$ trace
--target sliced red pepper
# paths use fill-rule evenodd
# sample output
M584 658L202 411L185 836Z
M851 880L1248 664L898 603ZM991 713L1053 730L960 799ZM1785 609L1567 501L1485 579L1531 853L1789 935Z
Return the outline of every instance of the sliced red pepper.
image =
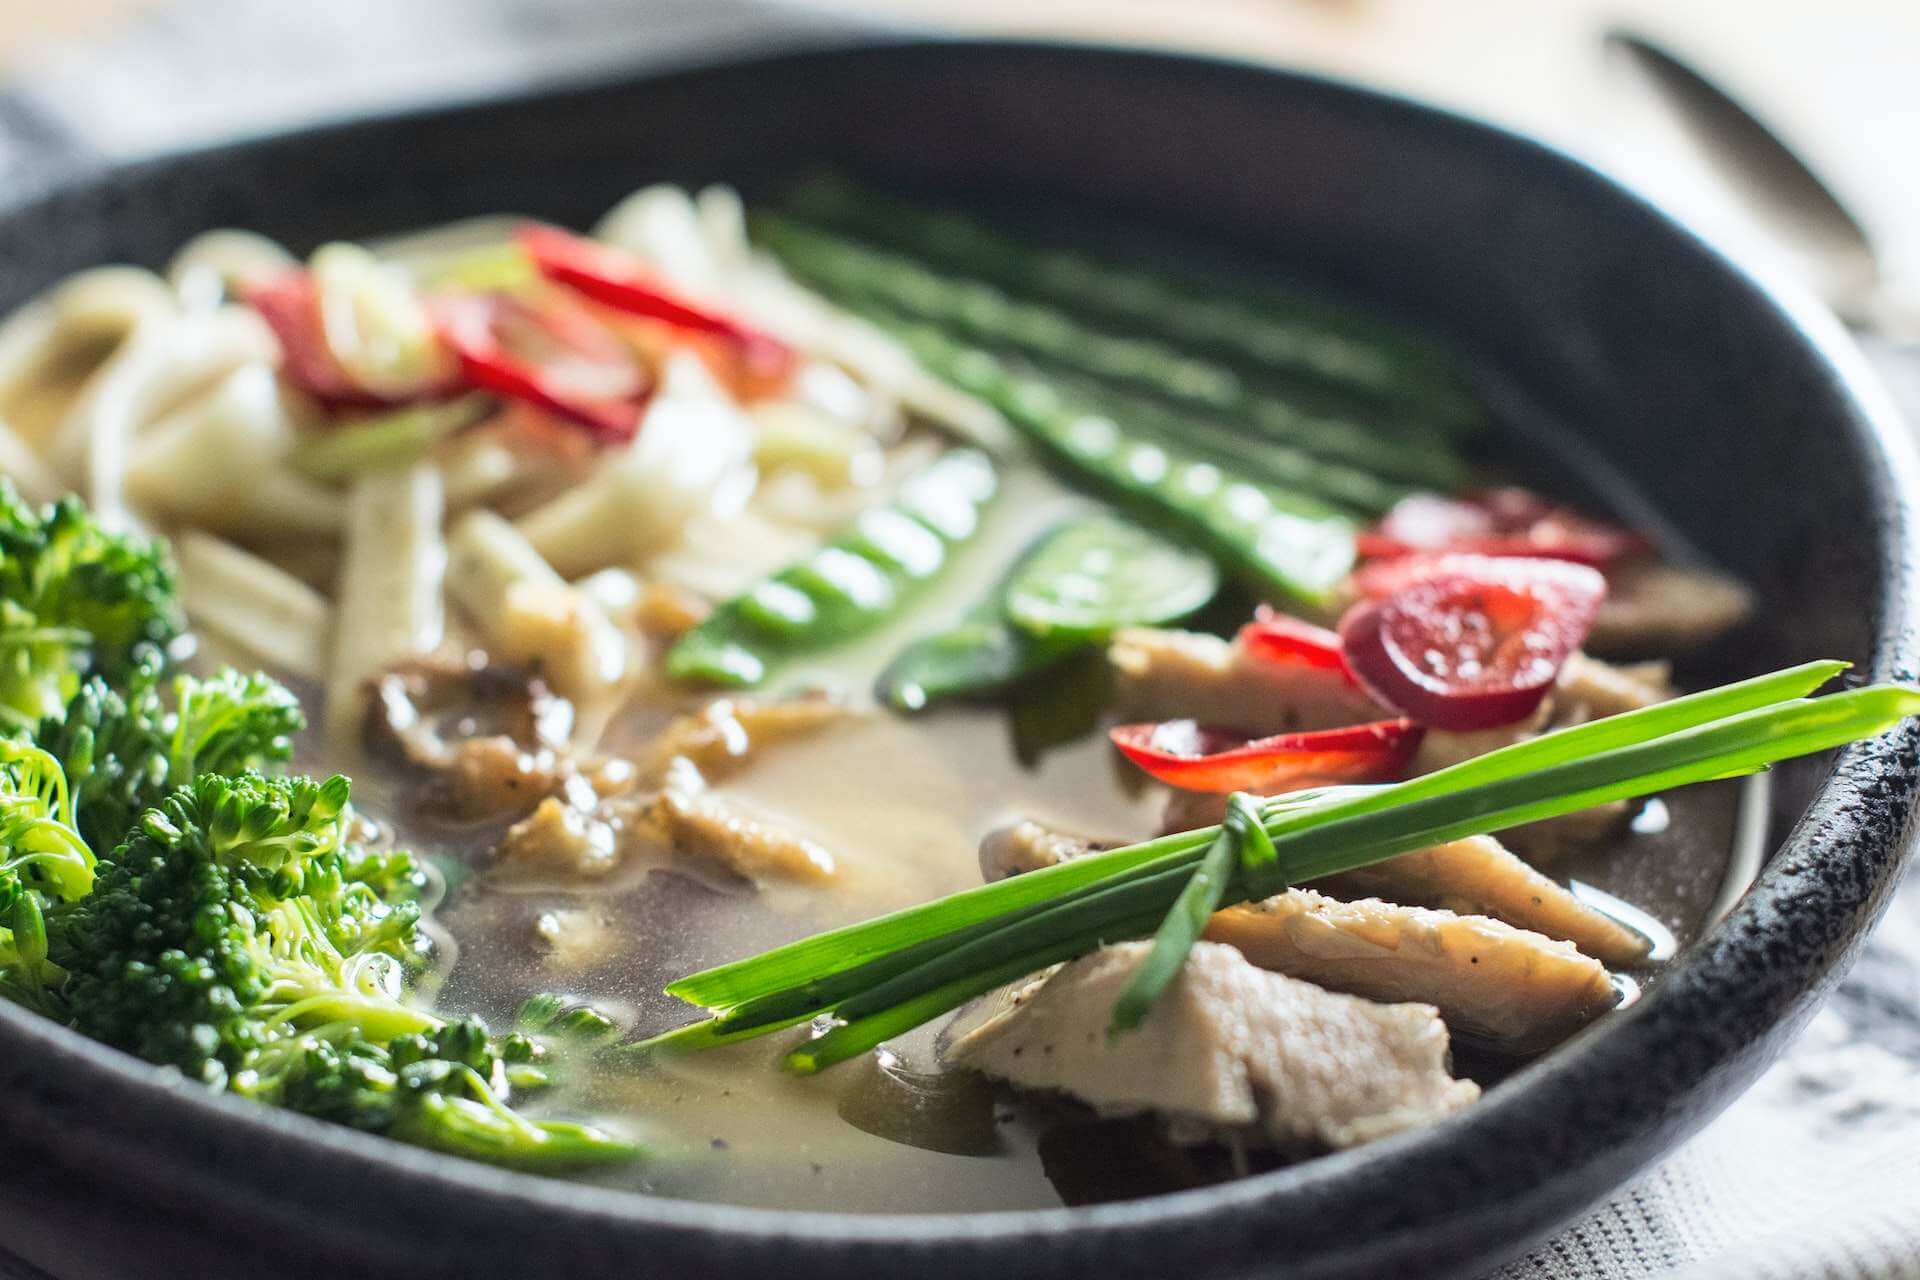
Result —
M1452 556L1442 558L1389 591L1353 606L1338 628L1347 664L1364 687L1383 703L1423 725L1451 731L1479 730L1519 722L1539 707L1567 659L1585 639L1607 590L1604 577L1592 567L1557 560Z
M257 312L273 332L282 351L281 372L288 382L332 411L384 409L419 400L443 398L459 389L451 383L422 388L417 395L405 397L384 396L357 383L337 360L326 343L315 286L309 271L299 267L244 287L242 299Z
M1258 607L1254 621L1241 626L1235 641L1250 658L1269 663L1309 667L1338 673L1350 684L1354 680L1346 666L1339 635L1335 632L1279 612L1263 604Z
M1244 790L1269 795L1316 785L1381 780L1399 776L1408 765L1424 731L1406 719L1394 719L1322 731L1285 734L1251 740L1243 733L1201 726L1190 720L1120 725L1110 730L1110 739L1126 757L1156 779L1183 790L1216 793Z
M1559 559L1600 566L1648 550L1651 542L1641 534L1579 513L1524 489L1511 487L1470 492L1453 498L1432 494L1413 494L1397 503L1374 528L1359 535L1357 549L1364 558L1387 558L1419 553L1455 553Z
M797 358L791 347L768 333L679 296L652 276L643 263L614 248L549 225L532 223L522 226L516 238L542 275L612 309L665 322L673 327L717 338L733 351L750 377L756 380L784 380Z
M506 295L463 295L436 302L442 337L458 359L462 377L474 387L538 408L565 420L586 427L598 440L616 442L633 437L654 387L654 377L627 346L588 317L563 306L535 306Z

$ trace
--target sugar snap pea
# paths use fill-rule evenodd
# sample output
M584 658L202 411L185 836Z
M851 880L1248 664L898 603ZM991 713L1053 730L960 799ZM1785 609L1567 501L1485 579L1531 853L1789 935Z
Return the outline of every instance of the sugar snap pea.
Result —
M898 709L912 711L943 699L991 694L1049 667L1129 626L1160 625L1187 616L1210 602L1219 587L1219 575L1211 560L1170 542L1130 522L1102 513L1070 520L1049 530L1022 554L1000 583L953 628L923 638L908 647L880 674L877 696Z
M1061 472L1133 508L1150 527L1196 543L1261 592L1311 607L1325 605L1352 567L1355 554L1355 522L1338 508L1319 499L1274 486L1250 483L1180 448L1131 437L1111 417L1082 409L1045 380L1026 374L988 351L962 343L935 327L877 307L865 307L861 312L894 332L930 372L992 405Z
M1036 245L961 212L924 205L865 188L836 175L809 181L792 192L786 206L805 219L1084 314L1147 328L1234 362L1417 412L1451 433L1472 432L1485 424L1486 416L1456 362L1442 347L1400 327L1318 295L1269 283L1254 289L1228 281L1202 282L1111 261L1077 251Z
M1017 299L992 286L935 272L911 259L834 236L773 215L755 215L756 236L804 281L843 301L867 300L958 332L989 347L1009 347L1028 357L1062 364L1088 376L1150 393L1179 405L1229 417L1255 433L1302 450L1444 491L1459 479L1460 465L1441 433L1421 424L1385 431L1378 424L1331 416L1312 406L1267 393L1234 370L1152 338L1093 329L1059 308Z
M805 559L782 570L725 603L679 639L667 654L666 671L674 678L737 686L758 685L779 660L827 647L867 631L892 617L915 589L945 568L955 547L969 540L978 529L985 507L999 489L997 476L985 453L962 448L945 454L904 481L893 503L868 510Z

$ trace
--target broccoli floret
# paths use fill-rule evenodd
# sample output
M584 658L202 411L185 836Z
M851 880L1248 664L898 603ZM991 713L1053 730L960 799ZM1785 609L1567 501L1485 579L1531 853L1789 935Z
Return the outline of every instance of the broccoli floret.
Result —
M167 707L159 692L163 657L151 645L136 654L119 690L97 675L87 678L61 715L43 719L33 737L65 766L83 836L97 849L110 850L129 832L136 815L159 804L171 790L202 773L237 773L284 764L292 754L292 738L306 722L294 694L268 676L226 669L206 681L183 675L173 681L173 708Z
M404 965L422 950L417 903L388 901L375 887L411 883L410 860L351 847L348 781L271 778L202 774L140 817L127 841L100 865L93 893L54 912L49 921L52 958L68 972L65 997L77 1029L214 1086L437 1149L503 1162L536 1164L631 1157L634 1148L594 1129L532 1122L507 1107L508 1065L479 1022L447 1023L402 999Z
M50 959L46 911L51 904L81 900L91 891L96 879L96 859L77 827L66 778L51 755L23 742L0 740L0 923L0 994L52 1016L65 1016L59 994L66 972Z
M71 496L37 512L20 500L10 485L0 479L0 716L19 729L61 712L90 671L117 685L129 675L146 645L165 645L180 633L183 622L170 559L162 543L106 530Z

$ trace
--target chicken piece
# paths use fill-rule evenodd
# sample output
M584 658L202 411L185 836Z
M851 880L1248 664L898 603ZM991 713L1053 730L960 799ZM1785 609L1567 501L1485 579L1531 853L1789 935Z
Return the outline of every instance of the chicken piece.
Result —
M1377 897L1412 906L1437 908L1467 916L1485 916L1568 943L1612 968L1630 966L1644 960L1652 945L1649 939L1577 898L1570 890L1533 868L1491 836L1475 836L1411 852L1389 860L1320 880L1314 885L1341 898Z
M527 670L490 662L478 652L464 657L437 655L406 662L371 679L365 735L369 748L434 777L453 817L472 820L528 811L562 785L572 769L568 745L574 721L573 706Z
M1383 1001L1419 1000L1437 1006L1449 1026L1508 1052L1525 1053L1551 1047L1618 1001L1605 967L1570 944L1488 918L1367 899L1345 903L1306 889L1293 889L1262 901L1227 908L1211 917L1204 937L1236 948L1254 965L1341 991Z
M1345 897L1374 897L1372 901L1344 902L1306 888L1217 912L1205 936L1240 947L1254 963L1331 988L1375 999L1426 1001L1440 1007L1447 1020L1491 1044L1517 1051L1550 1045L1613 1004L1616 997L1602 963L1628 965L1646 958L1649 940L1586 905L1487 837L1473 837L1318 881L1318 887ZM1025 820L990 833L980 848L983 874L988 881L1065 862L1096 849L1090 842ZM1518 972L1533 987L1530 993L1509 978Z
M1664 661L1616 666L1576 651L1564 664L1553 690L1531 717L1516 724L1492 729L1460 733L1429 730L1421 741L1410 770L1414 775L1433 772L1539 734L1638 709L1672 698L1675 694ZM1547 858L1618 835L1633 811L1626 801L1617 801L1519 827L1507 833L1508 842L1534 856Z
M1062 1090L1109 1114L1160 1113L1177 1139L1196 1140L1220 1134L1292 1148L1345 1148L1444 1117L1469 1105L1479 1094L1478 1086L1448 1074L1449 1035L1435 1008L1419 1004L1377 1004L1256 968L1233 948L1201 941L1138 1028L1110 1039L1107 1028L1111 1008L1148 952L1149 943L1111 945L1015 988L994 1016L953 1043L950 1060L1024 1088Z
M1023 820L992 830L982 840L978 856L984 881L991 882L1056 865L1087 853L1114 847L1110 844L1096 842L1055 830L1032 820Z
M1364 693L1337 673L1318 668L1265 662L1249 658L1237 644L1204 633L1133 627L1117 633L1108 649L1108 659L1115 676L1115 703L1122 717L1132 720L1191 719L1203 724L1241 730L1256 736L1339 727L1379 719L1383 713Z
M699 712L676 717L647 747L636 762L643 776L660 777L677 757L689 760L708 781L718 781L745 766L756 751L813 733L846 718L850 713L844 705L823 696L807 696L785 700L715 699Z
M1587 642L1594 652L1614 656L1639 656L1655 654L1684 654L1701 649L1748 619L1755 605L1752 593L1740 582L1711 571L1653 562L1628 565L1609 573L1609 592L1600 609Z

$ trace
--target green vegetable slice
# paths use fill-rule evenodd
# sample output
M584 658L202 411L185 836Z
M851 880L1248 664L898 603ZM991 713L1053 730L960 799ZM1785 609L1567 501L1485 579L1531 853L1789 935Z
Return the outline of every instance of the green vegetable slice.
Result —
M1219 589L1219 574L1210 558L1181 547L1130 522L1109 516L1095 516L1058 528L1023 561L1007 585L1004 606L1007 619L1033 636L1103 639L1122 627L1159 625L1189 615L1209 602Z
M917 588L946 568L955 549L973 537L999 485L991 460L977 450L960 449L943 455L904 482L894 504L864 511L848 527L808 556L723 604L669 649L665 666L672 678L735 686L759 685L786 658L826 648L880 626L906 605Z

